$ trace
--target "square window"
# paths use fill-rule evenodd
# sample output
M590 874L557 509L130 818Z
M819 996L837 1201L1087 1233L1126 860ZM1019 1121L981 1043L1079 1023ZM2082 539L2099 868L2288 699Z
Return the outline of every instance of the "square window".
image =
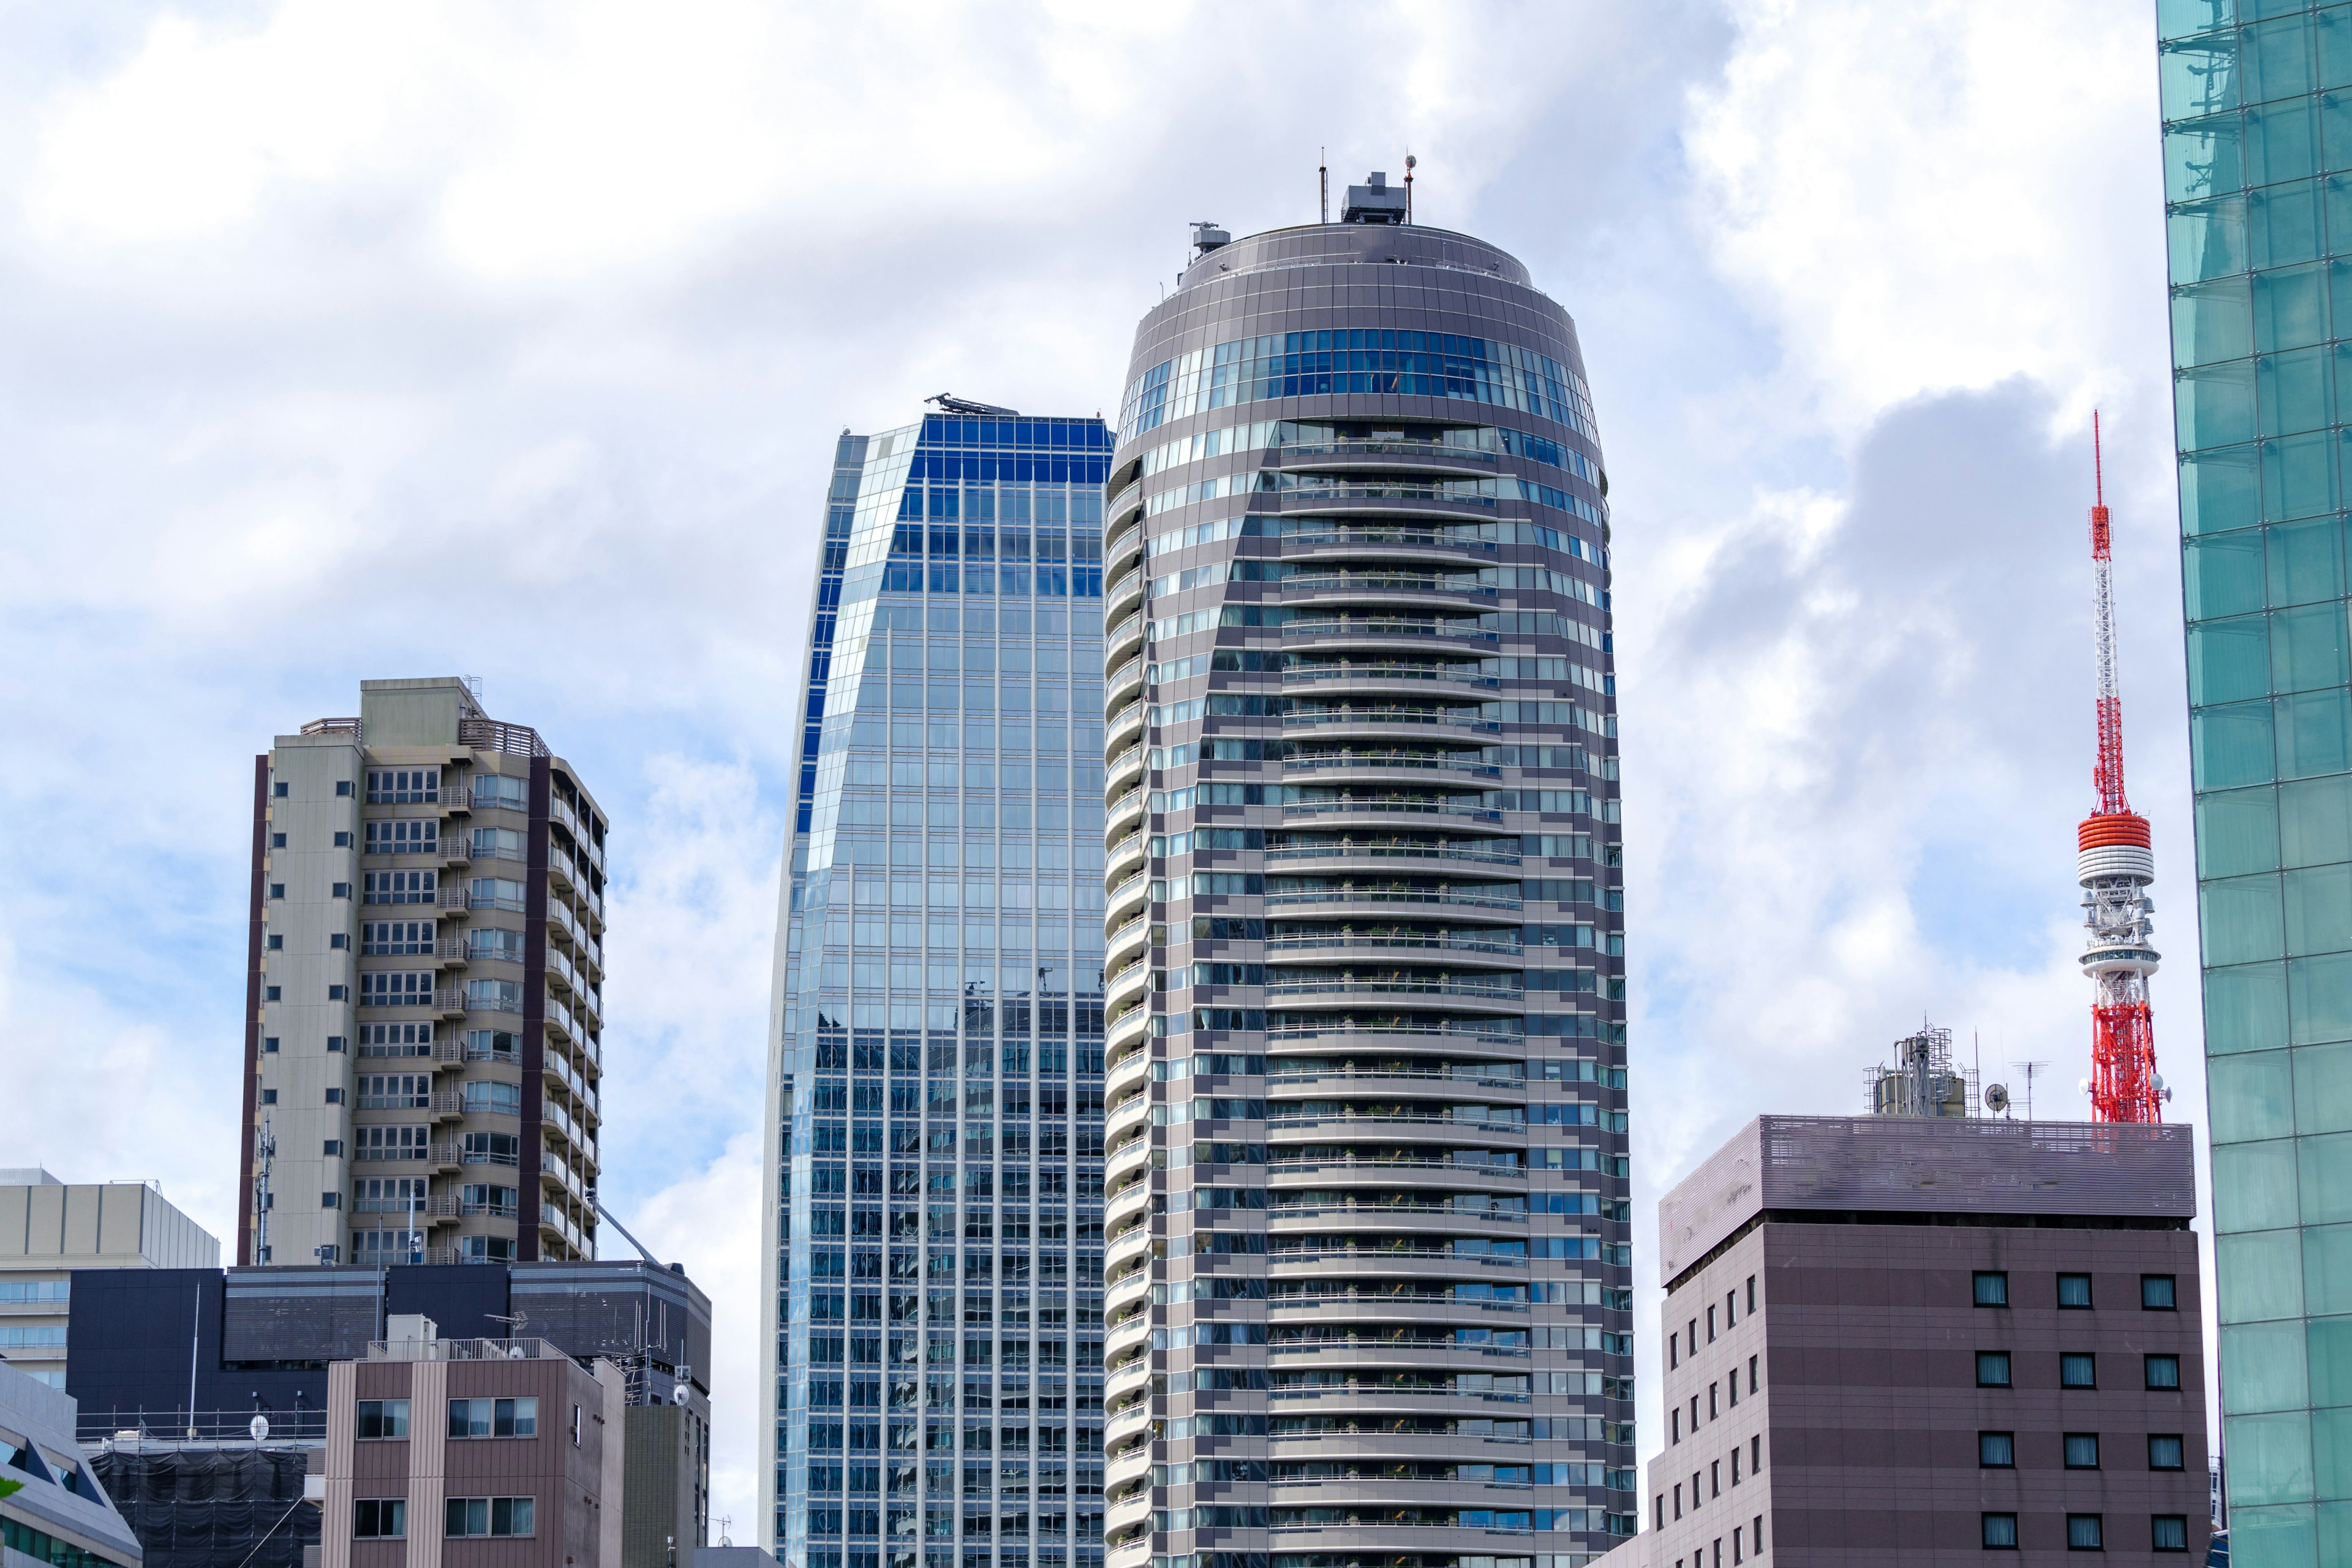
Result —
M278 1002L281 998L281 987L275 985L269 985L264 987L264 1001L268 1002Z
M2149 1468L2153 1470L2179 1470L2185 1468L2185 1448L2183 1437L2179 1435L2150 1435L2147 1438Z
M2177 1310L2176 1278L2171 1275L2143 1275L2141 1279L2141 1293L2143 1310Z
M284 833L272 833L270 839L271 848L284 848L288 847L288 836Z
M278 951L283 951L283 934L272 933L266 937L266 950L274 952Z
M335 788L335 795L339 797L351 797L353 793L353 781L337 781Z
M346 986L340 984L332 984L328 987L328 999L331 1001L340 1001L345 999Z
M352 837L350 832L339 830L334 833L333 837L334 846L338 847L346 847L352 846Z
M2008 1387L2011 1385L2011 1355L2004 1352L1979 1352L1976 1357L1977 1383L1979 1387Z
M347 950L349 945L349 939L346 933L332 933L330 937L330 950Z
M341 1153L341 1141L331 1139L323 1141L322 1149L322 1157L340 1157Z
M259 1103L266 1106L277 1104L278 1091L275 1088L265 1088L260 1090Z
M1981 1545L1986 1550L1999 1550L2014 1551L2018 1549L2017 1517L2014 1513L1999 1513L1988 1512L1981 1515Z
M2072 1274L2063 1273L2057 1276L2057 1305L2062 1309L2088 1309L2092 1307L2092 1278L2087 1274Z
M2181 1388L2179 1357L2176 1354L2151 1354L2145 1357L2145 1387L2149 1390L2178 1391Z
M330 1088L325 1090L325 1103L331 1105L342 1103L342 1090L339 1088Z
M349 899L351 895L351 885L347 882L336 882L331 885L331 897L339 899Z
M320 1207L327 1209L340 1209L341 1192L322 1192L320 1198Z
M274 900L282 900L286 897L285 885L272 882L269 886L269 898Z
M2151 1518L2151 1549L2156 1552L2186 1552L2188 1548L2187 1517L2177 1515L2158 1515Z
M2014 1435L2007 1432L1979 1432L1979 1468L2014 1468Z
M2096 1514L2068 1514L2067 1519L2067 1544L2070 1551L2103 1551L2103 1516Z
M275 782L272 786L272 796L278 798L287 798L289 792L289 784L285 782Z
M1979 1307L2006 1307L2009 1303L2007 1272L1990 1272L1979 1271L1973 1275L1973 1303Z
M330 1036L327 1039L327 1050L331 1053L342 1053L346 1048L346 1037Z
M2080 1389L2096 1388L2095 1354L2084 1352L2065 1352L2061 1355L2061 1388Z
M2063 1461L2065 1468L2076 1469L2095 1469L2099 1468L2099 1439L2096 1434L2068 1433L2063 1436Z
M262 1048L265 1053L277 1053L279 1049L279 1037L265 1037L262 1045Z

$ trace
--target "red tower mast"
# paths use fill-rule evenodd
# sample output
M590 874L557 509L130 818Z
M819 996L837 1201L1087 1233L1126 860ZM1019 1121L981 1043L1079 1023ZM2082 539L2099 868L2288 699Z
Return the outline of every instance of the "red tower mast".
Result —
M2078 829L2078 873L2088 934L2081 963L2095 984L2090 1089L2096 1121L2125 1122L2159 1122L2166 1091L2156 1070L2152 1017L2147 982L2158 970L2159 956L2152 945L2152 901L2146 891L2154 879L2151 832L2147 820L2130 809L2126 796L2120 698L2116 675L2109 509L2105 505L2098 419L2095 411L2095 504L2090 512L2097 674L2096 721L2097 749L2093 777L2098 803Z

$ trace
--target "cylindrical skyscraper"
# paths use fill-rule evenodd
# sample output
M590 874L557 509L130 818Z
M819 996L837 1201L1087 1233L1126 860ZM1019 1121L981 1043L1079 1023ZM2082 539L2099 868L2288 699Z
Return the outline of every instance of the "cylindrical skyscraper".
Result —
M1407 224L1403 194L1378 174L1349 191L1342 220L1232 240L1205 225L1178 289L1140 323L1121 410L1106 516L1107 805L1106 1531L1111 1568L1183 1559L1288 1568L1574 1566L1634 1529L1621 879L1603 471L1573 322L1512 258L1475 238Z

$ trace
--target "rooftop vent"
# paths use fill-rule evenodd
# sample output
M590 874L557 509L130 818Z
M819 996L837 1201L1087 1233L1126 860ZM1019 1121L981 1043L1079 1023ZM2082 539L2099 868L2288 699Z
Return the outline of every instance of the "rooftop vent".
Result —
M1192 224L1192 243L1198 254L1204 255L1231 243L1231 234L1213 221L1201 221Z
M1368 177L1368 184L1348 186L1342 222L1372 225L1402 225L1407 219L1407 196L1403 188L1389 186L1385 172L1373 172Z

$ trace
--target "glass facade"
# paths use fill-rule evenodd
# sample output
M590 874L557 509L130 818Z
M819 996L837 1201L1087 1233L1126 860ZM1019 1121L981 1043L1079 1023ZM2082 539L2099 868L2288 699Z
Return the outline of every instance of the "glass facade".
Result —
M939 416L884 435L841 437L825 510L777 959L771 1067L767 1333L775 1400L763 1500L772 1548L790 1563L816 1568L1099 1568L1102 1551L1102 493L1111 442L1101 420Z
M2352 7L2221 0L2160 0L2159 47L2214 1203L2223 1430L2233 1552L2247 1565L2352 1563L2352 667L2347 667L2344 487L2352 475Z
M1106 511L1107 969L1106 1540L1109 1568L1579 1568L1635 1530L1622 882L1605 484L1572 321L1501 251L1436 229L1341 224L1278 231L1207 248L1137 332Z

